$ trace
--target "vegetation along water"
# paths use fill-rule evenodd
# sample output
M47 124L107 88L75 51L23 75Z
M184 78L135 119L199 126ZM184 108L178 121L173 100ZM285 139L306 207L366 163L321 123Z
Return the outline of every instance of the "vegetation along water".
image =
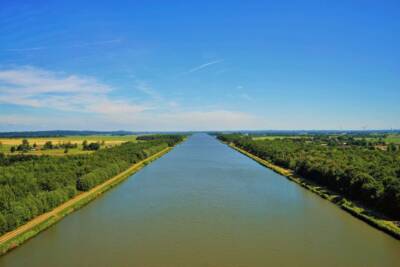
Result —
M207 134L194 134L167 154L83 208L73 213L26 243L0 258L0 266L94 266L150 266L154 267L199 266L391 266L400 266L400 242L395 239L355 218L334 205L238 152Z
M4 234L17 228L32 219L55 208L61 204L85 191L89 190L126 170L132 165L182 141L183 136L158 136L148 141L135 143L127 142L121 145L98 151L92 154L60 157L21 155L0 155L0 234ZM1 243L1 252L4 252L10 248L10 244Z

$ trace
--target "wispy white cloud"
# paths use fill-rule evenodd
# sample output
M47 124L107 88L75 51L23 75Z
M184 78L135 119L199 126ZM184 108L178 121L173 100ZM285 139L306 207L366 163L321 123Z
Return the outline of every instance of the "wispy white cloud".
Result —
M112 116L90 116L88 113L78 117L69 115L62 116L50 114L44 115L38 115L0 114L0 131L23 130L73 129L82 130L86 129L107 130L112 130L121 129L141 131L160 131L193 130L197 131L210 130L227 130L250 129L262 129L266 128L267 123L263 119L244 112L230 111L222 110L198 111L177 111L161 113L159 112L149 112L135 113L136 116L131 113L119 111Z
M224 61L223 59L219 59L221 60L216 60L202 64L198 66L194 67L188 71L187 72L187 73L191 73L196 72L203 69L216 64L220 63Z
M30 67L21 67L16 69L0 70L0 107L5 104L10 104L25 107L29 107L42 112L37 112L30 114L21 114L21 110L8 111L0 114L0 130L71 129L91 129L108 130L117 129L140 130L202 130L206 129L215 130L219 129L230 130L241 128L257 129L264 125L261 119L248 113L204 106L200 107L182 106L176 99L164 98L145 81L138 82L133 88L147 95L149 99L132 101L132 95L118 98L113 97L119 93L117 89L94 78L80 75L71 75Z
M25 67L9 70L0 70L0 103L4 103L39 108L49 108L57 110L83 112L91 112L101 114L114 114L122 112L136 113L146 110L146 106L125 100L111 98L110 93L115 89L102 83L91 77L72 75L68 75L61 73L57 73L31 67Z
M104 93L108 92L112 89L108 86L98 82L94 78L74 75L66 75L62 73L57 73L31 67L22 67L20 68L5 70L0 70L0 92L10 93L23 90L24 94L55 93L70 93L74 92L97 93Z
M225 60L221 59L217 59L219 60L214 60L197 66L193 67L190 69L177 74L177 75L170 76L173 78L178 78L182 76L188 75L199 71L201 70L209 67L223 62ZM218 70L217 73L215 74L218 74Z

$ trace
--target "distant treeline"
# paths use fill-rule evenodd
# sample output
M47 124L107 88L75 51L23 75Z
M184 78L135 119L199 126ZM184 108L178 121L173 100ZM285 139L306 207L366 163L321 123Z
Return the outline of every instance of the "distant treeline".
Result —
M41 148L41 150L63 149L64 149L64 153L68 153L68 149L78 148L78 143L64 142L66 143L53 144L52 141L47 141ZM18 152L27 152L38 149L38 147L35 142L32 146L27 139L23 139L20 145L15 146L11 146L10 151L11 153ZM82 143L82 150L86 151L90 151L99 150L102 144L103 146L104 144L104 140L102 143L98 142L94 142L88 143L86 139Z
M55 130L53 131L33 131L11 132L0 132L0 137L5 138L15 138L42 137L59 137L68 136L101 135L129 135L134 134L134 132L124 131L82 131L60 130Z
M229 131L221 133L222 132L208 132L212 135L229 134L239 134L253 136L316 136L320 135L324 136L331 135L349 135L357 137L377 137L386 136L390 134L400 134L400 129L389 129L385 130L269 130L247 131L246 130L240 131Z
M12 230L33 218L54 208L73 197L80 191L86 191L127 169L131 165L140 161L182 140L183 136L176 137L172 136L160 136L149 141L136 143L128 142L111 148L99 150L92 154L58 157L22 155L5 155L0 153L0 234Z
M241 135L218 135L219 140L231 143L259 157L275 164L292 170L302 176L352 199L360 202L369 207L381 212L394 219L400 220L400 153L399 149L384 151L366 146L354 145L343 146L334 142L327 144L302 138L293 139L289 138L270 140L253 140L249 137Z
M163 140L169 144L171 146L178 142L182 141L184 137L183 135L175 135L163 134L165 135L159 134L156 134L152 135L145 135L139 136L135 139L141 141L159 140Z
M27 131L5 132L0 132L0 138L16 138L51 137L77 136L98 135L122 136L127 135L138 135L142 134L161 135L175 135L180 133L178 132L165 132L161 133L151 132L144 132L122 131L124 130L116 131L86 131L64 130L53 130L49 131ZM190 132L186 132L187 135Z

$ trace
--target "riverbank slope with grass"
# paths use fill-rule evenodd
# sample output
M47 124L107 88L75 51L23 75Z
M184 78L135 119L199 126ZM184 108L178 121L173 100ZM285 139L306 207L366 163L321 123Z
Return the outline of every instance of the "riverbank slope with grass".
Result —
M50 211L84 191L88 191L98 185L126 170L131 166L168 147L172 147L183 140L184 136L168 137L161 136L154 140L139 142L127 142L120 145L98 150L92 153L83 155L69 155L60 157L48 156L20 155L5 155L0 152L0 235L13 230L42 214Z
M319 185L295 174L292 170L280 167L256 156L236 146L232 143L223 142L232 148L254 160L264 166L286 177L286 178L315 193L321 197L335 204L355 217L382 231L399 240L400 240L400 226L393 221L387 219L374 211L367 209L355 202L349 200L327 188Z
M5 234L0 237L0 255L4 254L10 250L17 247L23 243L59 221L65 216L82 207L106 191L115 186L145 166L152 161L153 161L170 151L174 147L168 147L137 163L110 179L101 184L96 186L88 191L79 194L73 198L62 204L51 211L43 214L33 219L16 229Z

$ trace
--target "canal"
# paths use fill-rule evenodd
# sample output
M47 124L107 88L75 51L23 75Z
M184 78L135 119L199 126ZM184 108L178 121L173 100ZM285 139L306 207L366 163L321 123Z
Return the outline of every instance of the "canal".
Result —
M195 134L176 148L85 207L68 216L60 222L23 245L0 258L0 266L61 266L98 266L183 267L212 266L218 267L249 266L400 266L400 242L354 218L331 203L311 193L205 134Z

